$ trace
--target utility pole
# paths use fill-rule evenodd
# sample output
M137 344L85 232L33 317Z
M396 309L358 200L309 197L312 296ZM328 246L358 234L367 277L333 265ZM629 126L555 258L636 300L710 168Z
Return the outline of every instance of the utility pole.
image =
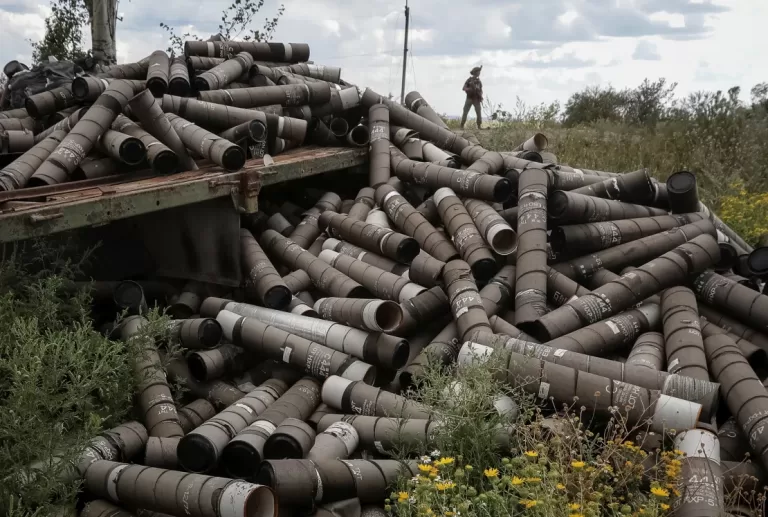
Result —
M405 33L404 40L403 63L402 77L401 90L401 104L405 104L404 99L405 93L406 68L407 62L408 44L409 22L409 9L408 4L406 0L405 11Z

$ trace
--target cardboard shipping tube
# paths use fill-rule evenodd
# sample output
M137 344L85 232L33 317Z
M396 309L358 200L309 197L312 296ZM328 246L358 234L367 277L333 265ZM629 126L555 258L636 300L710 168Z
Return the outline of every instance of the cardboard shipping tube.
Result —
M310 46L305 43L272 43L252 41L234 41L230 40L209 42L187 40L184 45L184 56L226 57L232 53L248 52L254 59L252 60L274 62L297 63L308 61L310 56Z
M248 52L240 52L233 57L217 65L213 68L205 71L194 79L194 87L200 92L208 90L221 90L228 84L232 82L249 70L253 64L253 58Z
M442 282L441 278L445 263L433 257L422 250L414 259L411 264L407 274L410 280L419 285L427 287L439 286Z
M451 242L442 234L436 231L435 227L400 194L390 185L381 185L375 191L375 200L379 204L396 226L406 234L414 238L426 253L443 262L458 258L459 254Z
M336 376L331 376L323 382L322 393L323 402L334 408L339 409L346 413L355 413L367 416L397 417L404 418L429 419L430 409L418 403L405 398L382 390L360 381L353 381Z
M372 383L376 374L374 367L347 354L330 348L297 335L289 333L275 326L269 325L255 318L241 316L226 310L221 310L216 319L221 323L225 334L234 344L262 357L272 358L294 366L308 374L322 379L334 375L343 375L355 380L362 379Z
M169 325L172 339L179 343L181 347L192 350L201 349L210 349L216 347L221 341L222 335L222 330L220 325L214 318L196 318L192 319L188 319L170 320Z
M228 383L218 380L210 382L200 382L194 379L189 370L187 362L182 359L175 359L170 362L166 368L168 375L172 382L178 383L182 385L196 397L204 398L209 401L217 408L224 408L234 403L245 395L245 393Z
M667 215L665 210L646 206L599 198L567 191L557 191L550 193L548 207L548 216L555 221L566 221L572 223L582 223L619 220L626 219Z
M272 434L267 439L264 446L264 459L300 459L307 456L315 441L316 435L315 431L306 423L302 420L295 418L287 418L280 423Z
M93 495L125 506L142 508L176 515L187 513L192 517L277 517L277 503L270 487L230 479L102 460L92 464L83 476L86 490ZM189 505L188 501L196 501L197 505Z
M671 373L675 373L705 380L710 378L705 355L696 299L694 294L689 288L682 286L676 286L663 291L661 295L661 310L667 365L667 370Z
M547 233L547 199L550 179L543 169L526 169L520 176L518 188L518 221L517 225L518 239L516 266L515 324L520 327L530 324L547 312L546 302L547 296L547 255L546 251Z
M394 231L363 222L337 213L331 210L325 210L318 218L317 222L320 229L327 231L329 235L342 239L376 253L380 253L385 256L400 263L409 264L420 252L419 244L415 239Z
M72 84L69 83L55 88L28 96L24 102L24 107L31 118L38 119L74 105L78 102L72 94Z
M152 53L149 59L146 86L152 93L156 97L161 97L167 92L169 84L170 64L170 59L164 51L158 50Z
M370 331L390 333L399 327L403 318L402 310L398 304L390 300L367 299L332 298L321 298L315 303L314 308L323 319L336 321L352 327Z
M46 160L37 170L30 180L30 186L52 185L67 181L85 156L93 149L100 135L107 131L122 110L136 93L135 87L128 81L113 81L99 97Z
M753 343L760 348L768 353L768 336L755 330L731 317L725 315L707 305L701 302L698 306L701 319L706 320L718 326L740 338L745 339Z
M181 426L184 432L188 433L216 415L216 409L210 402L204 399L200 398L178 409L178 413Z
M364 286L377 298L401 302L410 298L426 290L425 288L409 281L400 276L393 274L361 261L345 255L340 254L331 250L323 250L318 258L331 266L335 270L347 275ZM363 297L361 296L340 296L344 297Z
M259 241L263 248L288 267L305 270L316 287L324 292L333 296L359 298L368 295L367 289L337 269L322 260L322 256L327 250L320 253L321 258L314 256L289 239L272 230L265 230L260 237Z
M171 95L182 97L186 97L190 94L191 88L189 72L186 62L183 57L174 57L170 63L168 88L167 92Z
M179 160L175 153L168 148L168 147L142 128L123 115L119 115L116 119L112 126L116 130L138 139L143 143L146 150L146 158L152 169L155 173L163 175L172 173L178 169L179 165Z
M349 211L348 217L363 221L374 206L374 189L370 187L365 187L360 190L355 198L355 203Z
M150 436L165 437L170 438L183 436L172 394L155 345L151 337L143 335L141 329L148 321L142 316L130 316L122 321L117 331L120 339L127 342L132 341L137 348L137 354L133 362L133 369L136 385L138 406L141 411L142 417Z
M320 402L320 382L307 376L298 381L266 410L249 425L242 430L227 444L222 453L221 461L223 469L232 477L252 479L257 473L259 464L264 458L265 445L280 424L289 418L294 418L304 422L314 411Z
M35 139L32 131L26 129L24 130L14 130L0 131L0 153L4 154L6 153L10 154L26 152L35 145Z
M181 439L177 452L182 469L193 472L210 472L216 467L225 446L241 431L256 420L265 410L287 391L290 385L280 379L269 379L215 416L209 419Z
M547 293L549 301L557 306L561 306L574 298L588 294L590 290L584 287L547 265Z
M447 187L454 189L458 195L489 201L503 202L509 198L512 193L512 183L507 179L502 177L482 174L469 170L453 169L430 163L416 162L407 158L394 146L390 146L390 163L393 171L401 180L419 184L423 184L432 190Z
M169 120L164 114L160 104L149 91L145 90L131 99L128 104L135 117L139 119L144 129L174 152L178 158L180 171L197 170L197 165L190 155L181 139L172 126Z
M203 157L231 172L241 169L245 162L246 158L244 151L237 145L206 130L172 113L168 113L166 116L185 146L190 149L194 149Z
M319 226L318 219L321 214L328 210L336 211L340 209L342 199L336 193L330 192L326 192L315 204L312 208L306 211L302 215L303 219L295 228L288 238L298 245L307 250L321 233L323 231Z
M397 275L406 276L410 266L399 263L391 259L366 250L360 247L338 239L332 238L328 238L323 242L322 249L328 249L357 259Z
M742 431L747 438L750 448L760 463L765 467L768 462L768 435L762 432L768 418L768 393L736 344L725 334L706 337L704 343L710 372L721 385L722 395L732 415L734 415Z
M656 190L655 185L649 173L648 169L641 169L636 171L631 172L607 179L598 183L594 183L580 188L571 190L572 193L581 194L606 199L616 200L628 203L653 206L653 202L656 195Z
M492 249L500 255L504 256L509 255L515 252L517 248L517 234L496 211L490 206L482 201L470 199L465 199L464 204L472 219L485 240Z
M190 372L197 381L206 382L222 378L230 374L239 374L246 370L251 364L244 350L234 345L228 343L224 343L215 348L208 350L197 350L190 353L187 357Z
M446 233L452 236L453 243L464 261L468 263L475 278L479 281L486 281L498 270L498 266L489 247L485 242L467 210L453 190L449 188L440 188L435 193L433 198L446 229Z
M697 212L699 208L699 201L696 177L693 173L686 171L679 171L671 174L668 178L666 182L670 209L673 214L678 213Z
M107 130L98 138L97 145L98 150L114 160L130 165L137 165L145 160L147 155L147 150L141 140L118 131L111 130Z
M399 369L404 365L410 351L407 340L382 333L373 333L332 322L292 313L288 313L212 297L205 300L201 312L215 316L226 310L241 316L257 319L262 322L314 342L374 364L380 364L391 369Z
M360 440L359 434L353 425L344 421L339 420L329 424L325 423L322 429L318 428L316 438L314 444L306 456L309 460L316 461L324 459L346 459L357 450ZM323 416L317 423L323 421Z
M506 350L562 365L578 370L609 378L614 381L619 381L640 386L650 390L659 390L663 394L695 402L702 406L702 421L708 421L716 413L718 406L720 385L714 382L703 381L648 368L636 366L608 359L599 358L571 351L563 350L513 337L480 332L475 337L476 343L469 345L469 349L477 348L479 352L486 350Z
M519 387L543 400L551 400L556 404L571 404L575 397L593 413L607 417L615 413L614 408L618 407L617 413L631 425L647 424L653 432L663 432L668 429L684 430L694 428L698 422L702 409L700 404L662 394L661 392L596 375L507 350L498 352L504 365L497 374L498 378L513 387ZM493 352L492 348L467 342L462 348L458 360L460 367L477 362L487 361Z
M580 255L616 246L633 241L705 219L704 213L692 213L689 214L668 215L611 221L560 226L552 229L551 238L552 248L558 252L567 251L572 254Z
M402 320L395 332L399 335L405 335L414 330L420 325L432 322L450 310L450 302L444 291L441 287L433 287L400 304L402 315Z
M60 144L67 134L67 130L61 129L50 133L48 137L38 143L18 158L0 170L0 190L7 191L24 188L35 172L47 158Z
M548 139L543 133L537 133L531 137L527 140L516 147L513 151L542 151L546 149L548 145Z
M181 437L170 438L150 437L145 448L142 464L151 467L155 467L167 469L178 470L178 465L177 448Z
M266 222L266 227L275 231L286 237L290 235L295 229L295 228L283 215L277 212L269 217Z
M246 293L252 292L257 300L267 307L275 309L284 309L291 301L291 292L282 279L252 234L247 229L240 229L241 260L245 282Z
M418 91L410 91L405 97L404 103L409 109L437 125L445 129L448 129L448 127L441 117L436 113Z
M605 357L613 353L621 353L627 350L642 333L660 329L660 311L657 304L643 304L640 308L628 310L556 338L547 342L548 346L559 349L570 350L597 357Z
M686 455L681 459L682 465L681 479L685 480L682 487L680 496L673 499L672 507L675 514L684 517L720 517L725 503L723 477L720 459L720 447L717 434L709 430L703 429L690 429L676 435L674 440L675 448Z
M342 422L351 425L359 439L359 446L371 452L385 453L395 451L399 446L409 451L409 446L428 446L432 441L433 433L437 431L439 426L438 422L424 419L354 415L329 414L322 417L317 425L318 434Z
M664 369L665 362L664 341L664 336L658 332L645 332L638 337L629 355L626 360L626 365L649 368L655 370L660 371Z
M366 147L369 143L369 128L363 124L359 124L352 127L346 136L347 143L353 146L358 147Z
M718 310L730 315L758 331L764 332L768 331L768 297L709 270L696 277L694 284L694 290L698 300L702 301Z
M616 246L553 265L554 269L577 281L584 281L601 269L616 271L628 266L638 266L655 258L700 235L706 234L716 237L716 231L714 225L708 220L701 220L680 227L676 227L664 232L647 236L637 240Z
M719 259L719 248L714 238L709 235L701 235L634 270L624 274L618 279L595 289L590 293L571 301L538 319L531 327L529 333L543 341L551 340L622 311L662 290L685 282L689 275L702 271L714 264Z
M300 269L290 273L282 278L283 282L287 285L293 294L294 294L308 290L312 288L312 281L308 274Z
M72 85L72 94L78 102L89 104L94 102L109 85L110 83L120 79L108 78L104 78L89 76L83 76L74 78ZM147 83L143 80L125 80L133 84L137 92L144 89Z

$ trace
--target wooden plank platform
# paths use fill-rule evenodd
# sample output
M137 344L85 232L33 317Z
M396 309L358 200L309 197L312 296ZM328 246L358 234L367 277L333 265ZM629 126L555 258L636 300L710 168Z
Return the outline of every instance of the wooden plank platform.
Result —
M160 177L116 176L0 193L0 242L10 242L85 227L106 224L111 221L231 195L235 204L247 212L257 209L256 198L261 187L361 165L367 161L367 149L312 147L301 147L274 157L274 164L266 167L261 159L249 160L240 171L230 173L214 165L203 166L198 170Z

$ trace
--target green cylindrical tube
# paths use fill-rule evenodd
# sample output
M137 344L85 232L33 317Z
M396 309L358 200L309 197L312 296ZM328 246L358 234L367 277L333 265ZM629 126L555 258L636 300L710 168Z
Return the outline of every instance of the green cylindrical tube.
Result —
M549 195L548 210L548 216L556 221L567 221L573 223L585 223L667 215L665 210L645 206L589 196L568 191L555 191Z
M492 331L482 300L475 283L469 265L461 260L455 260L447 263L443 271L443 276L446 292L450 302L451 311L457 324L458 337L463 341L469 340L474 333L481 330Z
M352 413L369 416L393 417L423 419L429 419L430 415L429 408L401 396L387 392L360 381L354 381L336 376L332 376L325 380L322 389L322 398L323 402L334 408L339 409L347 413Z
M0 189L7 191L24 188L35 172L47 158L61 143L67 134L67 130L61 129L53 132L47 137L1 170L0 173Z
M186 62L183 57L174 57L171 61L169 71L168 94L175 96L184 97L188 96L191 90L189 71Z

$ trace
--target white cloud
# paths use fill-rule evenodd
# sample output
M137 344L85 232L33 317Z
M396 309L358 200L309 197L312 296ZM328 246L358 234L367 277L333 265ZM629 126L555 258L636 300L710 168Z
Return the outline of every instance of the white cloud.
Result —
M737 84L747 93L753 84L765 80L764 71L756 64L765 61L761 43L768 18L768 3L751 0L605 0L520 0L514 3L503 0L421 0L411 6L411 31L409 39L411 54L406 77L406 90L417 89L439 112L456 114L463 104L462 84L472 66L482 63L486 96L511 108L518 96L528 104L565 99L589 84L612 84L618 88L636 86L645 78L663 77L678 83L679 95L702 89L725 89ZM313 61L343 67L345 80L399 97L404 21L402 0L367 1L351 0L290 0L275 34L275 41L310 42ZM153 0L133 0L119 4L125 21L118 24L118 59L122 62L137 60L167 45L166 34L158 25L162 21L206 37L215 31L228 0L213 0L191 3L185 0L164 0L161 7ZM41 38L45 12L32 0L0 0L0 62L21 58L28 61L31 51L26 39ZM267 0L257 20L273 15L279 0Z

